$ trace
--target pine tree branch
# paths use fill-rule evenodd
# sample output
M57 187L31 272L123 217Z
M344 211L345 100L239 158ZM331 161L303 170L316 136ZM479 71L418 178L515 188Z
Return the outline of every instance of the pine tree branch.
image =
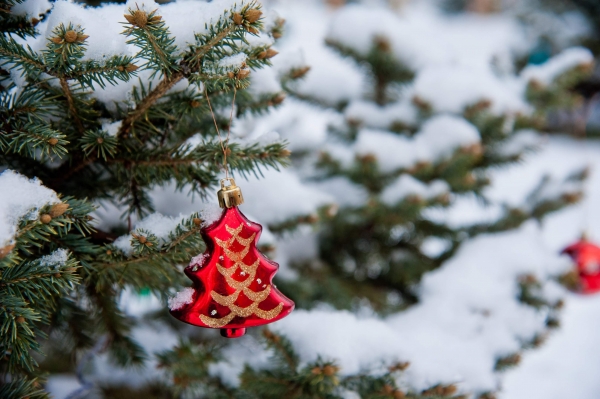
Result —
M83 125L81 121L78 116L77 111L71 91L69 87L67 79L64 77L60 77L59 79L61 87L65 96L67 100L69 111L75 122L78 132L83 135L85 130Z
M236 29L236 25L231 24L206 43L193 51L193 55L195 68L181 68L187 69L187 73L180 71L164 77L157 87L151 91L123 121L117 135L118 138L123 138L128 136L134 123L146 112L170 89L182 79L191 73L199 71L201 64L200 59L205 55L216 45L230 34ZM189 61L192 57L187 56L184 63L190 65Z
M169 245L164 246L162 250L157 252L153 252L143 256L131 259L129 259L112 263L104 263L101 265L102 269L113 269L125 266L132 264L143 262L159 256L167 254L186 240L190 237L201 232L202 228L199 226L192 228L180 235L174 240L169 243Z
M14 41L14 39L0 36L0 55L4 56L8 60L5 62L10 62L22 65L28 73L36 69L40 72L47 72L47 66L34 54L28 46L28 52L25 48Z
M136 120L149 110L151 106L165 94L170 89L185 76L182 72L176 72L169 77L165 77L154 90L151 91L137 106L134 111L129 114L122 122L121 127L117 135L118 138L123 138L129 136L132 126Z

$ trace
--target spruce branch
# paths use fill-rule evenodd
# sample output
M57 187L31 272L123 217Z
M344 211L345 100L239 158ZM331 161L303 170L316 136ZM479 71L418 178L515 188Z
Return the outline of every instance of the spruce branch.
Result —
M121 127L117 135L117 138L123 138L128 136L131 132L134 123L143 115L161 98L177 83L185 76L180 72L176 72L168 77L164 77L162 81L140 102L139 102L134 110L128 114L126 118L122 122Z
M144 59L148 62L143 66L148 69L152 69L168 78L173 74L177 72L180 68L177 64L177 59L175 55L177 48L174 43L175 39L172 37L161 16L157 14L157 9L149 13L138 8L136 10L130 9L124 16L127 21L124 25L128 27L123 34L134 37L126 43L135 45L141 49L136 56Z
M51 75L62 78L73 70L75 65L79 64L85 53L85 41L89 36L85 35L83 29L79 26L75 26L70 23L66 26L62 23L53 29L52 36L48 40L47 49L43 51L44 63Z
M59 80L62 90L67 101L68 108L72 118L73 118L74 122L79 133L83 135L85 130L83 125L78 115L77 106L76 108L72 93L66 78L64 77L60 77Z
M135 75L139 67L133 64L133 58L126 56L116 56L111 58L102 64L93 60L88 61L77 66L64 77L76 80L83 86L93 88L93 83L97 83L102 88L106 88L106 82L116 86L120 80L125 82Z
M117 151L117 141L115 137L111 136L106 131L91 131L89 130L85 132L80 140L84 153L88 157L95 152L94 158L87 158L90 159L96 160L96 158L101 158L106 162L109 157L113 157Z
M68 153L65 146L70 142L65 140L66 136L43 125L30 123L22 126L14 126L10 132L4 130L5 126L0 127L0 131L4 134L0 141L0 148L4 147L6 151L10 151L36 159L44 155L56 155L60 158Z
M252 13L250 19L246 18L239 24L234 22L230 12L226 12L215 24L210 26L208 34L202 35L196 34L196 44L185 53L184 53L178 67L175 59L169 58L170 68L162 71L164 76L160 83L142 99L123 121L117 137L123 138L129 135L134 124L143 115L178 82L186 76L197 82L203 81L199 78L194 78L194 74L201 73L205 56L210 62L218 59L217 55L222 57L226 53L218 46L237 47L235 40L245 41L244 36L246 32L257 32L261 25L260 14ZM153 12L149 14L142 10L131 10L126 18L131 26L123 33L138 35L131 42L141 48L140 54L149 57L154 57L150 54L163 54L150 45L145 32L150 30L149 26L159 30L163 36L156 33L161 40L156 42L165 44L159 48L164 50L165 54L176 51L172 46L164 22ZM259 9L257 4L253 2L243 8L244 15L250 11ZM244 78L235 76L229 78L230 83L235 84ZM151 18L156 18L153 22L149 22Z
M2 57L2 61L1 66L14 65L23 69L26 74L30 76L37 76L42 72L46 72L47 69L42 58L33 51L29 46L25 47L18 43L11 37L0 35L0 54Z

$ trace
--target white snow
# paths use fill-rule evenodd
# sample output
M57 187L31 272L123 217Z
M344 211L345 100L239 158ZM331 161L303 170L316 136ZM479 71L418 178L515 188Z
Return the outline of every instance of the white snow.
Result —
M27 15L31 17L39 18L43 14L52 7L52 3L47 0L26 0L21 3L16 3L10 10L11 14L18 15Z
M268 68L261 69L253 70L250 75L251 85L249 89L250 92L256 95L267 93L272 93L270 94L281 92L282 90L281 84L277 76L272 69Z
M450 64L469 65L477 67L489 67L490 62L494 59L509 57L511 52L523 50L526 43L522 30L513 19L500 16L483 18L471 15L448 16L435 9L430 2L415 2L403 10L402 14L395 14L375 4L351 5L343 8L336 15L329 30L328 37L363 54L369 53L375 37L381 37L388 40L395 56L402 62L414 68L420 68L430 65L446 65Z
M386 204L392 206L409 196L416 196L425 199L431 199L449 192L449 188L446 182L440 181L436 181L426 184L407 174L403 174L391 184L385 188L381 195L381 200Z
M157 15L161 15L175 41L179 51L185 51L188 45L195 42L194 33L207 33L206 25L214 22L233 6L237 10L248 2L243 1L227 0L218 0L210 2L185 0L181 0L174 3L160 5L152 0L130 0L125 4L105 4L100 7L87 7L83 4L74 2L70 0L58 0L54 4L48 18L35 27L42 33L38 38L26 40L34 50L44 49L46 42L46 38L50 36L53 29L62 22L66 27L69 23L83 27L86 34L90 36L86 41L87 47L85 59L99 59L105 56L124 54L134 55L139 50L134 46L126 43L130 38L122 34L124 30L123 23L126 22L124 16L129 8L134 10L138 8L148 12L158 9ZM32 14L44 8L46 2L42 1L39 6L20 6Z
M385 172L390 172L402 168L407 168L419 162L427 162L432 163L451 156L454 151L461 147L465 147L479 143L480 139L479 133L476 128L464 119L456 116L442 114L433 117L423 124L422 128L413 138L389 132L366 129L361 130L353 146L357 154L362 156L369 155L375 155L380 169Z
M48 255L42 256L39 260L39 265L45 267L56 269L60 267L65 265L68 259L69 253L67 249L60 248Z
M597 398L600 391L600 381L597 376L600 371L600 344L597 333L600 329L600 320L597 316L600 312L600 296L585 296L569 295L561 319L561 327L551 335L546 344L541 348L526 355L519 367L507 373L499 399L560 399L564 398L591 399Z
M300 94L312 97L329 104L337 104L359 96L363 90L363 78L359 68L349 60L341 58L331 49L325 45L324 40L329 22L331 18L331 13L323 9L321 4L313 0L308 0L300 2L278 2L277 10L281 17L286 20L285 29L285 35L278 41L278 50L280 54L273 58L274 69L280 73L287 73L293 68L308 66L312 68L295 87Z
M244 53L239 53L234 55L223 57L225 58L220 59L218 65L221 67L234 69L236 68L240 68L245 62L248 56Z
M344 176L337 176L325 180L309 183L308 185L316 188L321 191L333 196L336 204L342 207L347 206L359 206L363 204L367 201L369 194L367 190L362 186L352 182Z
M168 305L170 310L177 310L183 307L183 306L192 302L194 293L194 289L192 287L188 287L177 293L172 297L168 299Z
M30 220L34 220L38 218L39 210L46 205L54 204L61 202L55 192L43 186L39 179L29 179L22 175L10 170L5 170L0 175L0 247L9 244L13 239L17 231L18 222L23 219Z
M475 127L463 118L444 114L431 117L422 127L415 137L416 144L420 147L419 150L422 154L427 154L430 161L447 158L458 148L480 143L480 134Z
M521 76L525 82L534 81L547 85L562 74L579 66L591 66L594 62L594 57L590 50L580 47L567 49L552 58L545 63L540 65L529 65L522 71Z
M417 119L417 109L407 100L400 101L383 106L379 106L371 102L360 100L355 100L349 104L344 111L345 118L349 121L362 123L374 128L384 129L389 128L395 123L401 123L410 125L415 123Z
M219 205L215 203L210 202L208 203L203 203L200 211L199 209L200 217L202 220L202 226L208 226L219 220L223 213L223 209Z
M288 148L292 151L301 151L312 150L322 145L326 138L329 126L341 123L341 117L332 111L321 109L315 106L288 97L281 106L269 112L267 116L257 117L249 115L234 125L233 132L240 137L245 137L249 140L255 141L263 134L274 131L279 133L282 139L289 143Z
M265 170L261 178L250 177L245 183L237 182L242 189L245 202L240 208L244 211L256 215L261 215L260 222L268 224L274 224L286 221L296 216L305 216L315 213L320 206L330 204L335 202L332 196L324 192L319 191L302 183L296 174L287 169L283 169L279 171L271 170Z
M486 101L490 103L490 110L498 114L506 112L517 112L528 113L530 108L522 98L522 85L515 77L497 77L490 68L481 68L470 66L461 66L460 65L434 65L420 69L416 76L412 90L413 95L431 105L435 111L442 112L461 113L465 107L476 104L481 101Z
M196 266L202 267L203 263L207 260L208 256L208 254L203 253L198 255L197 255L192 258L189 264L189 266L198 265Z
M504 214L504 207L499 203L492 202L485 204L481 199L473 195L452 195L450 207L438 208L426 208L422 214L424 218L437 223L442 223L450 228L454 229L481 223L492 223L501 218Z
M498 154L502 156L515 156L529 150L532 150L542 145L543 141L542 136L538 133L536 131L527 129L515 132L513 136L501 145L497 150Z
M109 136L116 136L121 126L122 122L123 121L119 121L111 122L110 120L106 120L102 125L102 129L107 132Z
M447 240L438 237L433 236L425 238L420 247L421 251L427 256L434 258L437 257L450 248L451 242Z

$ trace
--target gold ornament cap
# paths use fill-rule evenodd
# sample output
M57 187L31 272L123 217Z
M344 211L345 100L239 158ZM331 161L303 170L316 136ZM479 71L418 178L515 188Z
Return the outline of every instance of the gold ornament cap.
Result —
M241 190L235 183L235 179L231 178L220 179L221 189L217 192L219 204L221 208L231 208L243 204L244 201ZM229 186L224 185L229 180Z

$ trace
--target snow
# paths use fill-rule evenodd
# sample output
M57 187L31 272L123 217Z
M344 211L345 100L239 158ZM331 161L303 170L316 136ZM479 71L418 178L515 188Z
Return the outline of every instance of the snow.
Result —
M438 237L433 236L425 238L420 247L421 251L427 256L433 258L437 257L450 248L451 242L447 240Z
M187 46L195 42L194 33L202 34L207 32L206 24L212 24L228 10L234 7L238 9L248 2L243 1L227 0L218 0L210 2L203 2L188 0L181 0L174 3L160 5L152 0L130 0L125 4L105 4L100 7L87 7L83 4L77 3L70 0L58 0L54 4L48 18L40 23L37 27L41 34L38 38L27 41L35 51L45 48L46 38L50 36L53 29L61 23L66 26L70 23L84 27L85 33L90 36L86 41L87 47L85 59L99 59L105 56L126 54L133 55L138 51L137 47L126 43L130 38L122 34L125 20L124 16L130 8L134 10L138 8L148 12L158 9L158 15L161 15L175 41L179 51L185 51ZM44 0L40 5L32 6L20 6L31 15L47 6Z
M223 210L218 204L214 203L203 203L203 206L199 213L202 220L202 226L206 227L210 225L219 220L223 212Z
M525 82L534 81L547 85L562 74L579 66L591 66L594 62L594 57L590 50L580 47L567 49L552 58L545 63L540 65L529 65L522 71L521 76Z
M252 94L258 95L266 93L277 93L283 91L279 80L273 70L266 68L261 69L253 70L250 76L251 84L249 90Z
M345 7L336 14L328 33L328 38L347 46L364 55L372 48L374 38L378 37L388 39L396 59L416 69L431 65L446 65L451 64L468 65L476 67L488 67L493 58L500 59L509 57L512 52L521 51L525 48L526 43L522 30L513 19L501 16L484 18L472 15L447 16L435 9L430 2L413 2L410 7L406 7L401 14L392 13L375 5L352 5Z
M69 253L67 249L60 248L48 255L42 256L39 261L39 265L45 267L54 268L52 269L57 269L61 266L65 265L68 259Z
M294 88L301 94L310 96L329 104L338 104L353 98L357 98L363 92L363 78L359 68L349 60L341 58L323 42L332 15L323 9L321 4L313 0L298 2L280 2L277 6L277 10L281 17L286 19L285 34L278 42L280 54L273 58L273 65L276 72L287 73L293 68L303 67L309 65L311 69Z
M400 168L408 168L417 162L419 156L412 139L390 132L364 129L360 131L354 144L355 152L360 156L374 155L381 170L385 172L391 172Z
M168 299L168 306L170 310L177 310L181 308L185 305L190 303L193 301L194 289L190 287L186 287L181 291L176 293L176 295Z
M52 9L47 18L36 26L41 35L36 38L31 38L26 41L35 52L46 48L47 38L52 36L52 30L62 23L66 27L70 22L75 26L80 26L84 28L84 33L89 36L86 40L86 48L85 59L100 59L105 56L120 55L134 55L137 51L133 45L126 45L127 37L121 34L125 20L123 16L127 9L124 5L111 4L100 7L89 8L69 0L57 0L53 5Z
M426 208L422 214L425 219L438 223L444 224L450 228L455 229L481 223L492 223L501 218L504 214L504 207L499 203L491 202L486 204L479 198L473 195L463 195L459 196L453 195L451 198L451 203L449 207L439 208Z
M224 57L220 59L218 65L221 67L231 69L241 68L248 56L244 53L239 53L233 55Z
M342 207L349 206L349 207L362 205L367 201L369 194L367 190L363 187L350 181L348 178L341 176L337 176L326 180L309 183L309 186L314 187L323 192L325 192L333 196L336 204Z
M446 182L440 181L435 181L429 184L422 183L408 174L403 174L391 184L385 188L381 195L382 202L388 205L392 206L409 196L416 196L425 199L431 199L449 192L449 188Z
M522 98L522 85L515 77L497 77L490 68L481 68L469 66L447 65L435 65L420 69L416 76L412 90L413 95L431 105L433 109L439 112L461 113L465 107L484 101L489 102L491 111L497 114L508 112L529 112L529 107Z
M121 126L122 122L123 121L118 121L112 122L108 120L107 120L102 123L102 130L106 131L107 132L109 136L111 136L115 137L117 134Z
M355 100L348 105L344 112L345 118L349 121L362 123L374 128L385 129L390 127L395 123L402 123L410 125L415 123L417 119L417 111L415 107L407 101L400 101L383 106L379 106L371 102L360 100Z
M155 312L164 309L164 304L160 298L151 293L144 295L137 291L127 287L121 294L119 298L119 308L123 310L127 314L133 317L139 317L150 312Z
M48 0L26 0L21 3L16 3L10 10L11 14L18 15L26 15L40 19L38 18L53 6Z
M207 259L209 255L204 253L197 255L192 258L189 264L189 266L198 265L196 266L202 267L203 264Z
M524 152L537 148L543 144L543 138L539 133L533 130L526 129L518 131L498 148L497 152L499 155L507 157L512 156L516 156Z
M37 220L40 209L46 205L56 204L61 202L55 192L43 186L39 179L29 179L11 170L5 170L0 175L0 188L2 188L0 195L0 246L4 246L11 243L17 233L18 222L24 219L29 220Z
M479 143L480 139L479 133L476 128L464 119L456 116L442 114L433 117L423 124L421 130L412 138L390 132L367 129L361 130L353 146L358 156L375 155L380 169L385 172L391 172L401 168L408 168L419 162L427 162L432 163L451 156L456 149Z
M534 399L538 398L551 399L573 398L582 399L596 399L600 390L600 382L598 375L600 368L600 343L596 334L600 329L600 320L597 316L600 312L600 296L585 296L569 295L561 319L561 327L551 335L546 344L541 348L526 355L519 367L507 373L499 399Z
M421 129L417 134L415 138L416 143L420 148L420 152L429 156L430 161L447 158L459 147L466 147L480 142L480 136L478 130L471 124L462 118L444 114L434 116L424 123Z
M51 374L48 378L45 387L47 391L52 393L52 397L59 399L67 398L70 394L80 388L80 383L74 375L68 374Z
M278 132L281 138L290 144L286 147L292 151L306 151L318 148L326 139L329 126L339 124L341 120L340 116L332 111L323 109L294 99L289 97L279 108L271 110L267 116L258 117L249 115L234 124L233 132L240 137L243 133L248 140L255 141L262 135L271 132Z
M277 224L288 220L296 216L305 216L315 213L319 207L335 202L332 196L308 186L303 185L297 175L286 168L279 171L265 170L262 178L249 177L247 182L242 184L238 183L242 190L245 202L240 208L246 213L261 215L260 222L268 224Z

